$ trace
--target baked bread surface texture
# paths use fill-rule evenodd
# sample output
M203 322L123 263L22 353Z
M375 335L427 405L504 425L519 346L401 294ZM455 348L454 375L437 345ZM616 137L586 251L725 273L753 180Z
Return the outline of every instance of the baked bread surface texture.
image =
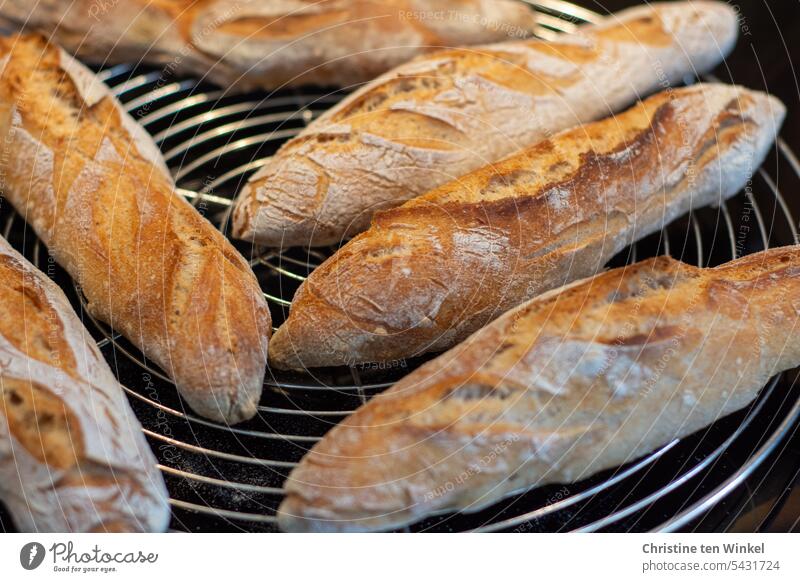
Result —
M296 292L287 321L277 331L270 346L270 361L274 367L295 369L372 362L390 362L429 352L446 350L509 309L543 292L594 274L627 245L658 230L689 209L722 202L742 189L762 162L780 128L786 107L768 94L722 84L701 84L659 93L617 116L568 130L527 149L442 186L395 209L377 213L370 229L354 238L314 271Z
M457 347L416 370L332 429L294 469L286 484L287 496L279 509L279 524L288 531L354 531L397 527L441 511L477 510L519 490L554 483L569 483L631 461L677 438L684 437L751 402L770 376L800 364L800 343L796 332L800 302L800 247L782 247L751 255L711 269L696 268L665 257L650 259L554 290L524 304L479 331Z
M345 86L367 81L417 55L437 48L492 42L529 36L535 26L534 15L529 6L514 0L260 0L4 0L0 17L14 25L41 32L83 60L108 64L144 62L164 66L167 71L197 75L227 88L244 89L263 88L270 89L307 84Z
M0 238L0 498L9 510L17 528L25 532L165 531L170 515L166 490L154 457L117 380L59 288Z
M629 105L639 97L714 67L731 50L737 35L736 15L727 4L716 2L676 2L637 7L608 17L604 22L551 42L531 40L439 51L397 67L344 99L288 142L256 172L239 194L233 216L233 236L271 246L337 244L367 228L375 211L390 208L571 126L607 116Z
M0 133L4 139L1 163L5 178L4 193L58 261L81 286L91 314L121 332L173 378L180 393L197 413L222 422L234 423L254 416L262 387L272 321L257 280L244 259L222 235L175 191L174 185L155 145L92 73L60 49L35 35L0 39Z

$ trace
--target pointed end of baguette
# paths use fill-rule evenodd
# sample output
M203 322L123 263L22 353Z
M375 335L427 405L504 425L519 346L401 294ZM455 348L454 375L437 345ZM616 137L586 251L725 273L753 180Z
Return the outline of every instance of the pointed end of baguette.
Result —
M277 514L278 526L281 531L291 533L353 533L374 531L380 529L380 518L357 518L350 519L334 514L330 515L316 511L299 496L290 493L280 505Z
M774 127L774 132L776 136L779 132L782 125L785 119L787 111L786 107L782 102L782 101L773 95L766 95L767 99L766 106L773 121Z
M278 524L281 531L292 533L306 533L332 531L331 528L305 515L304 505L300 499L293 495L289 495L284 499L279 508L277 514Z
M255 378L241 382L237 388L229 385L213 386L206 385L200 390L188 390L183 386L181 393L191 409L205 418L227 425L233 425L253 418L256 414L262 388L263 378L263 373L261 378Z
M306 368L291 338L291 333L289 330L289 321L277 329L271 341L269 356L269 366L281 370L295 370L302 371Z
M739 32L739 14L728 3L712 0L701 1L668 3L658 6L659 14L666 28L675 36L680 46L692 59L695 70L699 73L710 71L733 51Z
M295 470L286 482L287 495L277 511L278 526L282 531L293 533L317 533L382 531L403 526L419 518L412 507L406 507L400 500L405 498L394 483L382 483L375 485L358 485L358 477L351 482L341 481L340 478L354 475L345 471L335 471L334 476L329 473L324 476L331 481L323 485L304 482L307 477L314 478L314 466L310 465L306 470ZM358 470L359 462L349 468Z
M254 199L251 190L260 187L255 184L248 184L237 199L232 215L231 226L231 235L235 238L253 244L257 244L269 247L285 248L310 244L306 225L306 221L294 222L287 216L274 208L269 202L260 202Z
M270 342L269 365L275 369L305 371L309 368L349 365L355 363L348 360L356 351L356 344L351 345L340 336L347 335L349 329L346 325L346 321L339 321L338 314L312 301L303 301L302 294L298 291L294 297L299 307L275 333ZM335 329L337 333L330 332Z
M735 46L739 31L739 13L727 3L714 0L698 0L678 2L664 2L635 6L609 16L588 30L599 31L622 28L638 44L647 45L654 41L650 37L654 15L658 19L661 29L686 58L662 61L664 81L671 83L680 81L687 75L687 67L695 74L707 73L723 61ZM654 47L659 48L657 42Z

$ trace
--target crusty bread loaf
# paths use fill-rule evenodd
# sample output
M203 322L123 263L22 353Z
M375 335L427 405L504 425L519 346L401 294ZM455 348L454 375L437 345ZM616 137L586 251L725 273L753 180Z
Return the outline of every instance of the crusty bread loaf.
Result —
M578 481L604 469L618 466L709 424L749 403L771 375L800 364L800 342L796 333L800 300L800 247L785 247L754 254L713 269L700 269L663 257L604 273L538 297L498 319L449 352L429 362L368 403L325 436L290 475L278 518L282 528L290 531L379 529L398 526L440 511L477 510L515 491L543 485Z
M233 216L233 236L273 246L334 244L367 228L375 211L394 206L569 127L607 115L631 104L639 97L694 73L711 70L733 46L737 30L735 13L722 2L673 2L637 7L608 18L606 22L553 42L523 41L436 52L396 68L343 100L287 143L249 181L239 195Z
M231 423L254 416L261 391L271 327L270 314L256 279L246 262L227 240L177 193L154 144L124 111L94 75L57 47L34 35L0 39L0 133L3 150L0 160L4 193L71 276L79 283L87 299L89 312L124 334L174 379L181 394L195 411L210 418Z
M275 368L297 368L394 360L451 347L505 311L542 292L596 273L609 259L632 242L657 230L692 207L719 203L741 189L764 158L780 127L786 108L775 98L735 86L702 84L655 95L620 115L566 131L497 163L485 167L392 210L379 213L368 231L356 237L313 272L296 292L289 317L272 339L269 359Z
M166 489L153 456L117 380L60 289L0 238L0 498L9 510L18 529L31 532L165 531L169 518Z
M14 25L40 31L83 60L106 63L145 62L164 66L168 72L194 73L228 88L276 88L310 83L343 86L364 82L419 54L435 48L491 42L528 36L536 25L531 8L516 0L373 0L38 0L5 0L0 6L0 16Z

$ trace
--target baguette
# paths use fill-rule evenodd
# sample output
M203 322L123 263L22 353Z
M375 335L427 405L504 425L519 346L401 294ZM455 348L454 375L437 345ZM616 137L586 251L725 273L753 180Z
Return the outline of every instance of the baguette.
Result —
M88 301L89 312L125 335L174 380L180 393L197 413L230 424L255 415L263 381L272 322L262 292L248 264L221 234L178 194L154 144L122 109L98 78L60 49L36 35L0 39L0 135L4 140L0 166L4 179L4 193L60 263L80 285Z
M542 292L596 273L608 260L632 242L654 232L693 207L718 204L741 189L764 158L779 129L786 109L776 98L736 86L702 84L655 95L620 115L570 130L377 216L369 230L353 239L311 274L296 292L289 317L274 336L269 350L272 367L298 369L369 362L385 362L451 347L505 311Z
M60 289L0 238L0 499L5 503L18 529L28 532L165 531L170 515L165 485L142 433L117 380Z
M291 531L367 530L397 527L442 511L477 510L517 491L548 484L573 482L633 460L677 438L684 437L751 402L770 376L800 364L800 346L796 333L800 295L800 247L785 247L758 253L712 269L696 268L662 256L598 275L533 299L471 336L466 342L428 363L362 407L325 436L290 474L278 516L281 528Z
M345 86L365 82L421 53L439 47L492 42L528 36L536 26L533 11L517 0L438 0L433 6L421 0L50 0L4 0L0 15L12 25L42 32L84 60L107 63L142 62L165 66L165 71L200 75L224 87L271 89L309 84Z
M575 35L564 36L558 42L522 41L438 52L402 65L350 95L288 142L253 175L238 196L232 222L233 236L271 246L335 244L367 228L374 212L394 206L569 127L609 115L630 104L643 94L712 68L733 48L737 29L735 13L722 2L679 2L656 4L629 9Z

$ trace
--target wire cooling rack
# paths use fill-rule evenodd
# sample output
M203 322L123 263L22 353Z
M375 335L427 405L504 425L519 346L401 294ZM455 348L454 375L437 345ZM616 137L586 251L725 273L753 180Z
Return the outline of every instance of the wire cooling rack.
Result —
M5 205L0 215L4 235L66 289L124 386L168 484L173 512L172 529L187 531L275 531L275 512L283 496L282 485L288 473L323 434L361 404L421 364L425 359L396 361L386 368L371 365L315 370L306 374L268 371L257 418L232 428L199 417L183 404L169 379L118 333L89 316L80 290L56 264L22 220ZM750 408L728 417L697 434L672 443L630 465L602 473L582 483L540 488L517 495L474 514L438 516L405 529L415 531L566 531L676 529L689 526L699 515L722 499L767 459L800 416L800 391L783 377L773 378ZM188 79L169 78L163 71L123 65L100 70L99 74L134 117L154 136L182 192L198 210L226 233L231 200L249 177L280 146L347 93L306 90L238 95ZM800 180L800 164L785 142L781 141L744 191L720 207L700 209L624 251L612 263L617 266L660 253L702 266L717 264L748 253L797 241L797 223L777 183ZM249 261L261 284L277 327L285 318L295 289L335 248L274 250L232 241ZM538 36L549 38L573 31L577 23L596 20L600 15L564 1L529 2L538 9Z

